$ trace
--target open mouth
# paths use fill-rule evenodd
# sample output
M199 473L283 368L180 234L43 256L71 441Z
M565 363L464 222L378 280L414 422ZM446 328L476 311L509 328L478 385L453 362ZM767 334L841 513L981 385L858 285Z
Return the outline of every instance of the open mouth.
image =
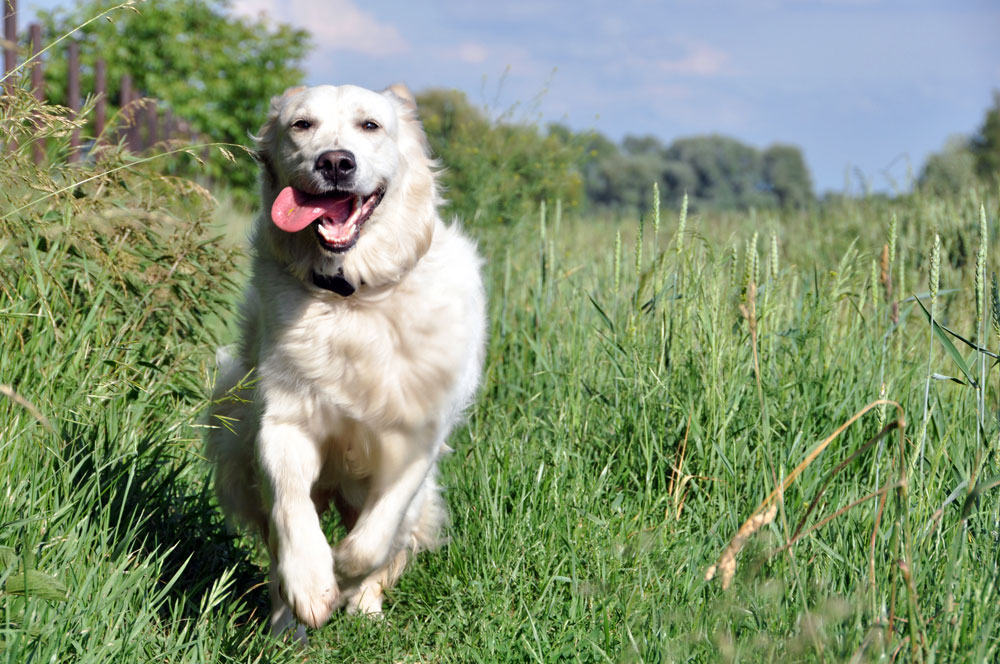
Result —
M271 210L272 221L282 230L289 232L297 232L312 224L322 249L332 252L343 252L354 246L360 236L361 228L381 201L386 189L380 187L368 196L337 190L318 195L309 194L293 187L284 187L277 196Z

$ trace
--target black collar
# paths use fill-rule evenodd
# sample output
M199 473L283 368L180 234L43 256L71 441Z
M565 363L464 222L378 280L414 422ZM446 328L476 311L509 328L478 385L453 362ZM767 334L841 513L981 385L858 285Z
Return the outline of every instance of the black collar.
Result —
M333 276L313 272L312 276L312 280L315 285L319 287L337 294L343 297L349 297L356 291L356 287L349 282L343 275L342 270L338 270L337 274Z

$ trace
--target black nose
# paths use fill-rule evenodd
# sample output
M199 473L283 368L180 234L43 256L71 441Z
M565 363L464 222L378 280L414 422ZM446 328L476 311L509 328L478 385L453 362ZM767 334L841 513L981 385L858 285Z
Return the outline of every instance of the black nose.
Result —
M325 179L334 182L347 179L353 175L356 168L356 161L353 153L346 150L335 150L322 153L318 158L315 165L315 169L321 173Z

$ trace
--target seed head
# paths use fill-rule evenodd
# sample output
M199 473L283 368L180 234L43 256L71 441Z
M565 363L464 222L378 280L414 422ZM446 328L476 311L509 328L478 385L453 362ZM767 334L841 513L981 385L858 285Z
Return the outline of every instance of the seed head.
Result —
M772 282L776 281L778 277L778 244L776 234L772 232L771 236L770 257L769 263L770 271L770 277Z
M731 247L730 266L730 283L731 287L735 287L737 275L738 261L738 244L734 241Z
M675 243L677 255L682 253L684 241L684 236L686 225L686 221L688 209L688 196L685 191L682 201L682 203Z
M983 319L984 310L985 282L985 276L987 253L987 229L985 213L985 208L981 204L980 213L979 238L979 248L977 252L975 281L976 295L976 314L977 334Z
M940 267L940 257L941 243L939 234L935 233L930 260L930 265L929 286L932 304L932 313L933 307L936 302L939 287Z
M996 273L992 272L991 288L992 324L995 337L996 336L998 344L1000 344L1000 288L998 288L998 282Z
M654 238L658 235L660 224L660 196L658 182L653 182L653 216Z
M734 576L736 569L736 557L750 537L756 532L774 520L777 513L778 506L776 501L765 512L759 512L748 519L742 526L723 552L716 564L709 567L704 580L709 581L719 574L723 590L728 588Z
M621 242L621 229L619 228L616 233L615 243L614 264L614 292L617 294L620 288L621 264L622 243Z

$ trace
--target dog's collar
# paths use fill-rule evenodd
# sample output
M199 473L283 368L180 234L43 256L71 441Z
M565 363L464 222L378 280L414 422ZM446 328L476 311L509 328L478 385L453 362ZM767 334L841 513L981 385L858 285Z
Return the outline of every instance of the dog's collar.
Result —
M347 280L343 275L342 270L338 270L336 274L332 276L313 272L312 277L313 284L321 288L332 292L343 297L348 297L355 293L356 287Z

